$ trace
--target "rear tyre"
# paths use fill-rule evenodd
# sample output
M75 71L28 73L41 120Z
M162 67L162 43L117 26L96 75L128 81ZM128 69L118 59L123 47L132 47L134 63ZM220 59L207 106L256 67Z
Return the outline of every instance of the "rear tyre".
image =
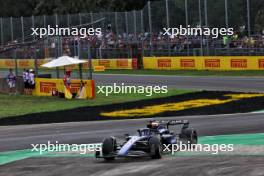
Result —
M151 158L154 159L160 159L162 156L162 150L161 143L159 139L160 138L155 137L151 137L149 140L150 154Z
M117 146L115 138L111 137L104 139L103 143L102 144L102 152L104 159L108 161L112 160L116 159L114 158L116 157L112 156L116 150L116 144Z
M195 148L195 145L191 145L193 144L197 144L198 140L198 136L196 131L192 129L185 129L183 130L181 135L183 139L187 144L190 149L191 147Z

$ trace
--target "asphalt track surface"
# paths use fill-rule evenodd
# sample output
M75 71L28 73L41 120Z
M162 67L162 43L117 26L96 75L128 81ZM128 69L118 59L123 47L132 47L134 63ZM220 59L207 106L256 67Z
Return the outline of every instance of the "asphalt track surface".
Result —
M132 159L127 160L123 159L117 160L113 163L109 163L91 158L31 158L15 162L0 166L0 175L6 176L11 175L70 175L140 175L223 175L264 175L264 157L252 156L203 156L199 157L195 156L191 157L165 157L161 160L139 159ZM30 144L45 143L48 141L58 141L61 143L80 143L89 143L100 142L104 137L113 135L119 137L126 133L134 133L137 128L143 127L148 119L135 119L133 120L107 121L95 122L79 122L52 124L8 126L1 126L0 131L0 151L6 151L31 148ZM94 75L94 78L98 84L103 85L115 83L124 83L134 85L166 85L170 88L200 89L207 90L226 90L239 91L262 92L264 85L262 78L232 77L189 77L167 76L138 76L116 75ZM264 133L264 119L262 113L246 113L244 114L201 116L194 116L161 118L164 119L188 119L193 127L197 130L200 136L227 134L252 133Z
M0 175L42 175L103 175L174 175L177 173L180 175L256 175L263 175L264 157L252 156L199 156L188 157L165 157L161 160L141 159L119 159L112 163L107 163L101 160L97 160L93 158L69 158L65 157L55 158L31 158L18 161L0 166ZM143 127L148 119L136 119L134 120L106 121L96 122L79 122L52 124L31 125L9 126L4 126L0 128L0 135L1 151L13 150L31 148L30 144L45 143L49 140L54 141L58 140L61 143L80 143L89 143L100 142L104 137L113 135L114 136L121 137L126 133L134 134L137 128ZM262 113L251 114L246 112L245 114L222 115L181 117L163 118L161 119L188 119L194 128L198 131L200 136L209 135L252 133L264 132L264 119Z
M235 91L258 92L264 92L264 77L240 77L224 76L220 77L212 76L172 76L150 75L132 75L110 74L94 74L93 77L97 85L110 85L114 83L119 84L124 83L127 85L144 85L142 86L153 85L151 86L159 85L168 86L168 88L188 89L192 89L197 90L197 89L206 90L222 90Z
M48 124L30 125L8 126L1 126L0 131L0 151L6 151L31 148L30 144L45 143L49 140L53 142L57 140L61 143L92 143L101 142L105 136L114 136L121 137L126 133L135 134L137 129L144 127L148 119L135 119L131 120L107 121L82 122L60 123ZM195 116L159 118L162 119L185 119L190 120L190 123L193 128L197 129L199 135L202 136L221 135L226 134L255 133L264 133L264 119L262 113L250 114L252 113L243 113L245 114L222 115L200 116Z

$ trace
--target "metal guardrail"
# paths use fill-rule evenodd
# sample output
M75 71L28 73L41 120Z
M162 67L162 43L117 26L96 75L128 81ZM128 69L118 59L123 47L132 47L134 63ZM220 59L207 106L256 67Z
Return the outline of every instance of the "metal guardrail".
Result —
M212 48L210 47L207 51L207 48L189 48L173 49L169 48L151 49L149 47L143 48L140 46L133 46L135 47L123 48L91 48L91 54L92 58L135 58L139 58L145 56L264 56L264 48ZM22 47L8 50L4 52L0 53L0 58L26 59L34 59L55 58L60 56L56 48L48 48L38 47L40 48L32 47ZM88 59L88 48L86 47L70 46L68 52L63 53L73 57L78 55L82 59Z

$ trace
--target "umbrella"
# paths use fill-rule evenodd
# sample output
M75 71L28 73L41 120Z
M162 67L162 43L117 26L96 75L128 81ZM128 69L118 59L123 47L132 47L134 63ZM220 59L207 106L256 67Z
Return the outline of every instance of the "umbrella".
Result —
M49 62L40 66L44 67L51 68L64 66L71 65L79 64L88 62L89 61L82 60L75 58L74 58L67 56L62 56Z

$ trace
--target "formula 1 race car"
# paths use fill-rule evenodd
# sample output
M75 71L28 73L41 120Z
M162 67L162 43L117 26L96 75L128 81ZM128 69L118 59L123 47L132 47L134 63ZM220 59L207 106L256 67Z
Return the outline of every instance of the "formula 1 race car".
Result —
M114 137L104 138L102 145L102 150L95 153L95 158L103 158L106 160L113 160L117 157L143 157L148 156L154 159L158 159L162 157L164 146L171 144L176 144L180 142L190 145L193 144L197 144L198 139L197 132L193 129L189 127L189 121L185 120L171 120L167 121L159 120L153 120L148 122L147 128L142 128L137 130L137 135L131 136L129 134L125 134L125 139L119 141Z

